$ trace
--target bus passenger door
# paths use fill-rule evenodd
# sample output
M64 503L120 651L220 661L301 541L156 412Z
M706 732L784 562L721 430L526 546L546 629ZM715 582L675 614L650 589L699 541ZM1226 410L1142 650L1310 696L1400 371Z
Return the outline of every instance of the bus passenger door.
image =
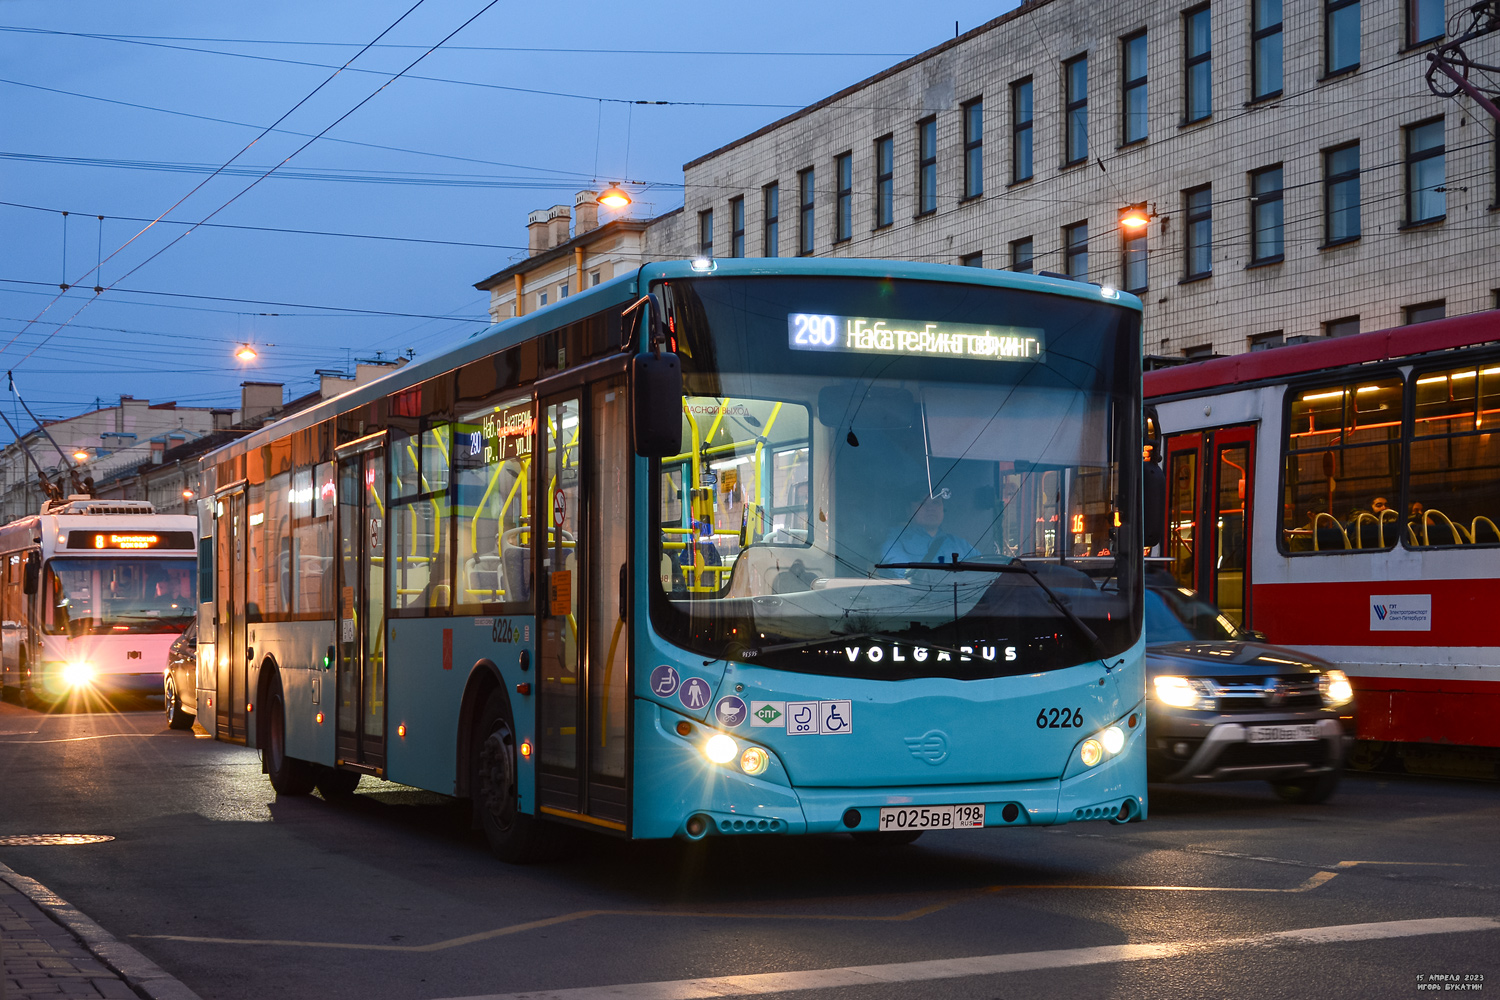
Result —
M245 489L241 487L216 496L215 509L215 538L217 585L215 591L215 717L218 739L242 743L247 739L248 674L249 670L245 602L245 582L247 517Z
M535 541L538 567L538 804L542 812L624 832L628 809L626 783L628 698L627 653L630 645L626 619L629 489L628 407L624 374L605 377L568 392L541 398L538 522Z
M385 642L386 462L383 436L342 449L338 458L339 592L336 731L337 763L375 774L383 774L385 758Z

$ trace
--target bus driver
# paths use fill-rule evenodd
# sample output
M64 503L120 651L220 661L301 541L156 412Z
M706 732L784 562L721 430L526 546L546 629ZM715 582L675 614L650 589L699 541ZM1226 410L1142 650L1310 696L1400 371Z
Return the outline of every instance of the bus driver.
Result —
M951 496L950 489L943 487L930 494L925 491L912 499L906 523L892 532L882 548L880 564L947 562L956 558L961 561L973 558L976 552L970 544L953 534L941 530L945 514L944 502ZM909 571L900 569L877 570L878 575L893 577L906 577Z

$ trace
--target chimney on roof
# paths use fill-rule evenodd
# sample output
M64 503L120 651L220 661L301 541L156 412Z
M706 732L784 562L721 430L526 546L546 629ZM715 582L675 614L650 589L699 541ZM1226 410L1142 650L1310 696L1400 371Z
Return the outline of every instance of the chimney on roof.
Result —
M241 423L246 423L274 412L282 408L284 384L278 383L246 381L242 383Z
M598 227L598 213L597 192L590 190L578 191L575 197L575 235L581 235Z
M530 213L528 217L528 250L529 256L535 256L549 248L547 237L548 231L548 213L544 210L537 210Z
M549 235L549 247L559 247L570 239L571 211L567 205L553 205L547 212Z

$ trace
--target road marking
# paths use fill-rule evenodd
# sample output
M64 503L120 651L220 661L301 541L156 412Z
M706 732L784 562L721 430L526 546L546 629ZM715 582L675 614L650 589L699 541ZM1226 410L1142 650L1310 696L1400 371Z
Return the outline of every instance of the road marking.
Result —
M1318 945L1430 935L1500 930L1500 919L1489 917L1449 917L1306 928L1245 937L1149 944L1127 944L1037 952L1002 954L942 960L668 981L464 997L451 1000L690 1000L771 994L805 990L927 981L1169 958L1231 948L1268 947L1290 944Z
M1067 884L1009 884L989 886L956 894L936 902L897 914L877 915L803 913L730 912L705 910L596 909L584 910L421 945L408 945L173 935L130 935L137 938L203 944L282 947L412 953L441 951L550 926L597 917L649 917L662 918L858 922L907 922L919 919L969 900L1010 891L1066 890L1261 893L1279 894L1308 892L1336 877L1336 872L1321 871L1294 888Z
M87 741L93 740L124 737L151 738L163 734L155 733L114 733L67 738L47 739L30 741L24 740L0 740L0 743L15 744L42 744Z

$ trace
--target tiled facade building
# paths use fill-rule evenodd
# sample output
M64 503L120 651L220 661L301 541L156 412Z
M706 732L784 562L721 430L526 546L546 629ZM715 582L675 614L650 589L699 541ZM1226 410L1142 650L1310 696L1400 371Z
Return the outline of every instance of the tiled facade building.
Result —
M647 251L655 257L828 255L896 258L1064 273L1137 292L1146 304L1147 353L1190 357L1268 348L1293 338L1338 335L1495 308L1500 269L1496 123L1471 100L1435 97L1425 82L1429 54L1465 8L1443 0L1219 0L1202 4L1034 0L1001 17L685 165L685 210L657 219L647 232ZM1500 62L1500 31L1468 43L1469 55L1489 64ZM1147 225L1128 231L1119 223L1137 205Z

